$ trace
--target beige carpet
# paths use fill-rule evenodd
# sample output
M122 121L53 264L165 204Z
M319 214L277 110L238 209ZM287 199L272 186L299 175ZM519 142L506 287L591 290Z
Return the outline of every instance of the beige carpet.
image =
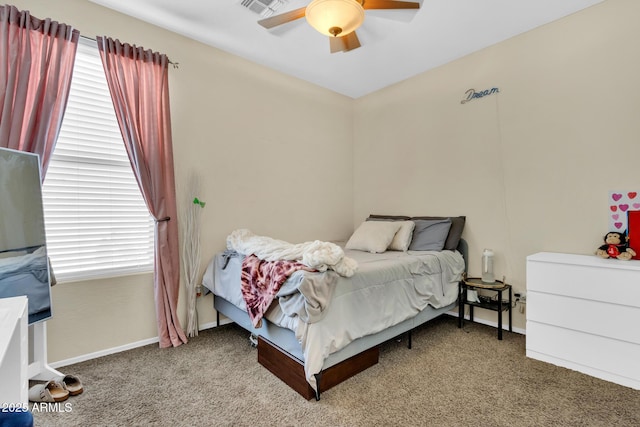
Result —
M35 426L393 426L640 426L640 392L525 357L525 336L505 332L503 341L497 341L495 329L483 325L466 323L464 330L458 329L456 317L443 316L413 332L413 350L406 349L406 341L383 344L378 364L322 394L321 401L306 401L257 363L256 350L249 346L246 332L233 324L205 331L185 345L174 349L161 349L152 345L62 368L62 372L79 376L85 385L85 393L68 399L58 412L34 412Z

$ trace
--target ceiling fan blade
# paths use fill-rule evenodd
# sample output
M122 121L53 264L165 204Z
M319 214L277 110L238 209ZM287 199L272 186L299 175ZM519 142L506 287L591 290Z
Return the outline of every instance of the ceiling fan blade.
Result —
M336 53L344 50L344 44L340 37L329 37L330 45L330 52L332 53Z
M355 31L354 31L342 37L345 47L344 52L348 51L361 47L359 40Z
M387 0L364 0L363 7L365 9L420 9L420 3L414 2L401 1Z
M330 37L330 49L331 53L334 53L342 51L346 52L357 48L361 46L359 40L355 31L354 31L344 36L338 37Z
M258 21L260 25L268 29L286 23L299 19L305 16L305 12L306 6L301 8L297 9L277 15L272 16Z

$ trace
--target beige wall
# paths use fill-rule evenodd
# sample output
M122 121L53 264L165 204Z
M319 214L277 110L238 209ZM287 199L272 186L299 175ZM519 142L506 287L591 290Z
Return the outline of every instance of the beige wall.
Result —
M203 214L203 268L210 256L223 247L226 234L239 226L291 241L344 238L369 213L468 215L465 236L471 245L471 273L478 273L481 248L492 247L497 253L497 270L520 290L525 289L525 256L540 251L593 252L607 228L606 196L610 190L640 188L640 181L633 171L637 170L640 105L635 96L635 82L640 74L640 52L633 44L640 36L634 17L640 16L640 1L612 0L355 101L283 75L209 47L80 0L12 2L39 17L50 17L76 26L86 36L104 34L166 53L181 66L170 73L175 159L180 200L190 199L183 188L193 173L201 180L200 198L208 202ZM53 288L54 317L48 324L50 361L62 360L156 337L151 275L140 275L106 280L61 284ZM461 105L466 89L481 89L498 87L501 93ZM199 301L200 324L213 321L210 296ZM286 184L286 190L264 193L276 184ZM516 315L516 326L524 327L524 315ZM185 323L182 295L181 316Z
M640 103L636 95L640 64L640 53L635 42L640 36L637 18L640 14L640 2L633 0L611 0L357 100L355 109L354 168L354 220L357 224L370 213L422 215L467 215L467 224L463 236L470 242L470 274L479 275L481 250L488 246L497 252L497 273L520 290L525 290L525 256L541 251L593 254L608 227L608 191L640 189L638 170L640 155ZM460 104L467 89L481 90L498 86L500 93ZM519 313L513 318L517 327L524 327L525 316ZM484 313L479 316L495 321L495 313Z
M175 167L180 201L186 203L193 198L185 192L186 183L194 176L201 181L201 191L196 195L208 203L202 214L202 269L214 253L223 249L228 232L241 227L290 241L303 241L316 238L328 240L348 237L352 229L352 100L188 39L82 0L49 1L45 0L16 1L11 3L41 19L47 17L76 26L84 36L106 35L165 53L180 67L170 70L170 84ZM53 288L53 319L47 323L49 360L55 362L157 337L152 274L144 274L111 279L59 284ZM205 324L215 320L211 296L199 300L199 322ZM183 292L180 298L180 311L183 327L186 323Z

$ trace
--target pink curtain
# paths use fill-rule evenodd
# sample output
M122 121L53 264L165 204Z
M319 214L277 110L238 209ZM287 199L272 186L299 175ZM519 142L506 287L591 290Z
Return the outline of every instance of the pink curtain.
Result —
M180 273L178 232L168 86L168 58L164 55L104 37L96 37L116 115L134 173L150 213L156 219L155 252L155 269L154 280L158 331L161 347L179 346L187 341L177 315Z
M79 35L78 31L67 25L46 19L42 20L31 16L28 11L19 11L15 6L0 6L0 146L39 154L43 179L58 136L68 98Z

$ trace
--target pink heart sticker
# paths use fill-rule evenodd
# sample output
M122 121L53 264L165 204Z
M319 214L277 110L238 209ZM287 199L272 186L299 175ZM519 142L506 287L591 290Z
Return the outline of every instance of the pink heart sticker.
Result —
M618 201L622 198L622 194L614 193L612 196L612 197L614 201Z
M619 218L619 214L615 214L613 216L612 214L612 218L615 220L618 220Z
M626 212L628 210L629 206L628 204L620 204L619 207L623 212Z
M621 222L618 222L614 223L614 224L617 229L620 229L621 228L623 224Z
M633 203L633 208L637 210L640 209L640 203Z
M618 206L613 205L609 207L611 208L609 209L613 212L616 212L618 208L616 207Z
M629 199L633 199L637 196L637 192L629 192L628 195Z

